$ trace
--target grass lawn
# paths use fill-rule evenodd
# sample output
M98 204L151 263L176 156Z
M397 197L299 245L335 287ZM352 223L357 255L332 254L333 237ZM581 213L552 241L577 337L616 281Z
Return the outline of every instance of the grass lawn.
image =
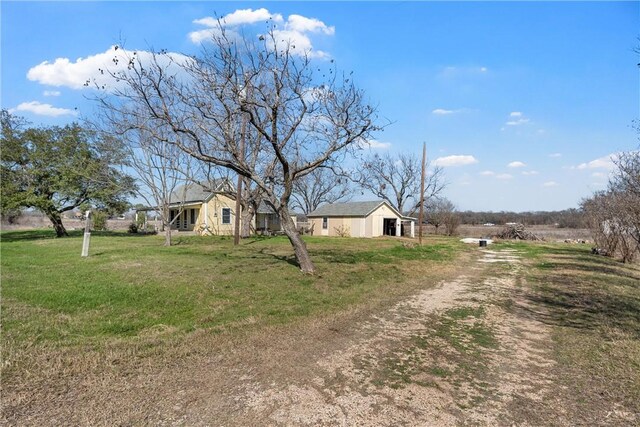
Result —
M312 276L303 275L295 263L292 249L285 237L246 239L236 248L229 237L176 236L173 247L162 247L163 237L93 232L89 258L81 258L82 232L59 240L48 230L0 233L2 280L2 387L9 418L18 424L55 425L70 420L89 425L97 420L107 425L116 415L123 424L146 424L145 417L173 407L177 392L189 393L199 403L201 388L211 387L202 403L233 420L237 413L227 411L230 397L246 397L245 391L235 389L238 379L257 381L307 384L314 374L309 360L325 361L354 343L364 348L351 359L359 380L371 378L372 394L418 387L451 399L453 411L463 425L465 412L501 401L499 397L510 391L539 387L552 402L516 394L498 415L505 425L559 425L557 420L571 420L570 425L631 425L640 418L640 268L591 254L587 245L498 242L489 251L516 250L518 263L480 263L486 253L455 238L428 236L425 247L411 247L398 238L363 239L312 237L305 239L318 272ZM395 302L415 301L416 294L444 280L446 285L434 289L436 301L420 301L433 309L421 312ZM102 397L114 395L123 383L130 387L121 401L105 406ZM325 378L331 387L362 386L337 375ZM407 334L392 335L408 325ZM207 381L195 384L205 372Z
M519 250L528 258L532 267L528 272L526 295L529 301L540 309L534 314L539 320L552 327L552 335L559 383L565 387L570 398L566 400L567 409L576 413L576 424L591 424L595 413L608 413L632 420L636 416L640 418L640 269L638 265L623 264L609 258L591 255L589 246L581 245L517 244L509 243L500 246Z
M89 347L99 349L110 342L138 343L148 337L167 341L186 336L195 331L217 332L288 323L295 319L328 314L359 305L374 305L378 302L395 298L425 284L412 279L428 279L427 271L438 272L437 265L450 265L465 247L454 239L430 239L429 245L419 248L405 248L398 239L373 239L305 238L318 271L315 276L305 276L298 271L288 239L282 237L244 240L240 246L234 247L230 238L189 236L174 238L175 245L169 248L162 247L163 236L143 236L120 233L93 233L89 258L80 258L82 239L80 232L68 238L56 239L49 230L6 232L2 234L2 338L5 375L28 364L29 355L51 348Z

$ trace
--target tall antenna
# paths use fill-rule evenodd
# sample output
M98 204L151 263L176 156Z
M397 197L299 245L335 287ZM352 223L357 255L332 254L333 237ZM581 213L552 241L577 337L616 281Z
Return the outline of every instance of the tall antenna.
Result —
M424 201L425 183L426 161L426 142L423 142L423 152L422 163L421 182L420 202L419 215L419 222L418 227L419 244L422 245L422 229L424 214Z

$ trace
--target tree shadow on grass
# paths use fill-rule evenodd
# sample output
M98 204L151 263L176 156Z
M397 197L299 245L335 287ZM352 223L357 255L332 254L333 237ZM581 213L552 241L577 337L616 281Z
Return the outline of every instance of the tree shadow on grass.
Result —
M295 255L279 255L267 252L266 249L260 249L258 252L263 255L274 258L275 259L281 261L283 261L299 269L300 269L300 266L295 257Z
M638 270L631 266L625 266L609 260L609 266L595 265L579 261L556 263L552 259L542 275L535 278L539 285L525 296L527 303L517 305L542 322L550 325L602 331L604 327L614 327L640 339L640 280Z
M32 230L8 231L0 233L0 240L7 243L12 242L51 239L58 239L53 229L37 229ZM150 234L142 234L113 231L91 231L91 236L112 237L144 237ZM83 237L84 231L82 230L68 230L68 236L60 237L59 239L65 239Z
M6 231L0 232L0 240L3 242L7 242L26 241L31 240L54 239L57 237L54 231L50 229L36 229L34 230ZM73 231L69 231L70 236L82 235Z
M640 271L636 272L632 270L625 269L615 265L613 266L609 263L598 264L574 262L561 262L551 261L545 263L546 267L558 270L575 270L586 273L593 273L603 275L617 276L623 278L634 279L640 283ZM634 284L629 281L628 285L632 286Z

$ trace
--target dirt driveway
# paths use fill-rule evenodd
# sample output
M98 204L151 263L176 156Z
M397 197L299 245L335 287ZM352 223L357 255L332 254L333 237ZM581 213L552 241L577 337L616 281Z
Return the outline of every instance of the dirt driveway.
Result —
M360 426L435 425L443 426L463 424L503 425L522 420L523 412L553 401L551 391L553 362L549 350L549 329L531 318L502 306L507 301L513 301L521 279L520 259L516 252L486 250L466 274L420 293L396 305L386 312L353 326L353 341L343 344L342 349L318 355L303 366L294 367L301 372L284 379L258 377L248 373L242 376L234 398L240 404L233 424L261 423L276 425L356 425ZM206 409L206 405L193 414Z
M10 425L125 425L246 426L250 425L427 426L474 425L572 425L572 415L563 410L564 389L554 381L556 373L549 327L538 321L535 308L520 296L525 286L526 269L517 251L479 250L478 254L462 269L463 275L428 288L381 313L362 316L350 313L295 328L275 328L255 336L218 339L210 347L165 358L162 367L142 364L130 369L100 369L92 376L65 375L56 388L50 388L50 381L27 391L16 387L5 394L4 423Z

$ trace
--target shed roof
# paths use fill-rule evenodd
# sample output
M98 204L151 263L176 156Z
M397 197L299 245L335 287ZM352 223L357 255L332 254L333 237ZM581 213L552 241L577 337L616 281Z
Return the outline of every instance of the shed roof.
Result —
M396 213L401 216L391 204L384 200L376 200L372 201L351 202L327 204L323 205L307 215L307 217L366 217L380 206L384 204L388 205Z

